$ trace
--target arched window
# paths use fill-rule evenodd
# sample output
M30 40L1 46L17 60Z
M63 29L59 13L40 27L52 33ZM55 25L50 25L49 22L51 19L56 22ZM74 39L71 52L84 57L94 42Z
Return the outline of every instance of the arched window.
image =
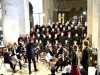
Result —
M58 22L61 23L61 13L59 13L58 16Z
M63 12L62 14L62 23L64 23L64 18L65 14Z

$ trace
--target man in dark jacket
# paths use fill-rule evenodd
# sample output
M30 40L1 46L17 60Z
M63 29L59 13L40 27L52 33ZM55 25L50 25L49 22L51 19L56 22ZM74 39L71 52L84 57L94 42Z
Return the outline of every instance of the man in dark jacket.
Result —
M83 51L82 54L82 58L81 63L83 67L86 71L87 75L88 75L88 68L90 56L90 51L91 51L89 47L89 42L90 41L86 40L85 39L84 44L86 47Z
M31 58L34 64L34 71L38 71L36 67L35 54L35 50L33 50L34 46L35 45L31 42L30 38L26 46L26 55L28 59L28 64L29 70L29 74L31 74Z

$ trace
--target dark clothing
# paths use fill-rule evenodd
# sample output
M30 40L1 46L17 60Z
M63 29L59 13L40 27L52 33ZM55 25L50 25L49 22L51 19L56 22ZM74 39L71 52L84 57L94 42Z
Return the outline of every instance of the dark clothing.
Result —
M90 55L90 49L91 48L87 47L83 50L82 54L82 58L81 63L84 69L86 70L87 74L88 75L88 68Z
M43 47L45 47L47 43L47 38L42 38Z
M26 46L26 55L28 59L28 63L29 73L31 73L31 60L32 60L34 64L34 68L36 71L36 67L35 56L35 50L33 50L34 46L34 44L32 43L28 43Z
M18 44L23 41L24 41L23 37L19 37L18 40Z
M24 41L26 45L27 41L28 43L29 38L30 37L25 37Z
M34 49L33 51L34 45L33 43L28 43L26 46L26 54L27 58L31 58L34 57L35 53Z
M65 43L65 36L59 36L59 42L63 43L62 44L63 47Z
M11 58L8 53L4 53L4 62L12 60L11 59Z
M14 66L12 62L10 61L12 60L8 53L4 53L4 63L6 63L10 64L11 69L15 70L15 67L12 66Z
M76 51L73 51L72 56L72 65L76 66L77 68L78 64L78 58L75 52Z
M53 46L53 39L51 38L46 39L51 43L52 43Z
M28 58L28 62L29 74L31 71L31 60L32 60L34 64L34 68L36 71L36 64L35 57L31 58Z

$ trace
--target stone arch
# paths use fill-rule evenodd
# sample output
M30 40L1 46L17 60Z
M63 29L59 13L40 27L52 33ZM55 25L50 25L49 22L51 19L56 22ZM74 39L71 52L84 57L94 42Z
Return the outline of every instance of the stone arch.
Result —
M80 15L83 13L84 9L83 7L80 7L78 11L79 12L79 16Z
M77 14L76 8L72 8L71 11L71 15L70 13L71 16L69 17L72 17L76 15L76 12Z

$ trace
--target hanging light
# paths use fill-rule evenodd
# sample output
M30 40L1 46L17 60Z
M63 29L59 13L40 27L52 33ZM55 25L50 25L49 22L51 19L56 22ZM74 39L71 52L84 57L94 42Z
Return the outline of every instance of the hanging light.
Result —
M67 5L66 0L57 0L56 7L55 6L54 11L68 11L68 9Z

